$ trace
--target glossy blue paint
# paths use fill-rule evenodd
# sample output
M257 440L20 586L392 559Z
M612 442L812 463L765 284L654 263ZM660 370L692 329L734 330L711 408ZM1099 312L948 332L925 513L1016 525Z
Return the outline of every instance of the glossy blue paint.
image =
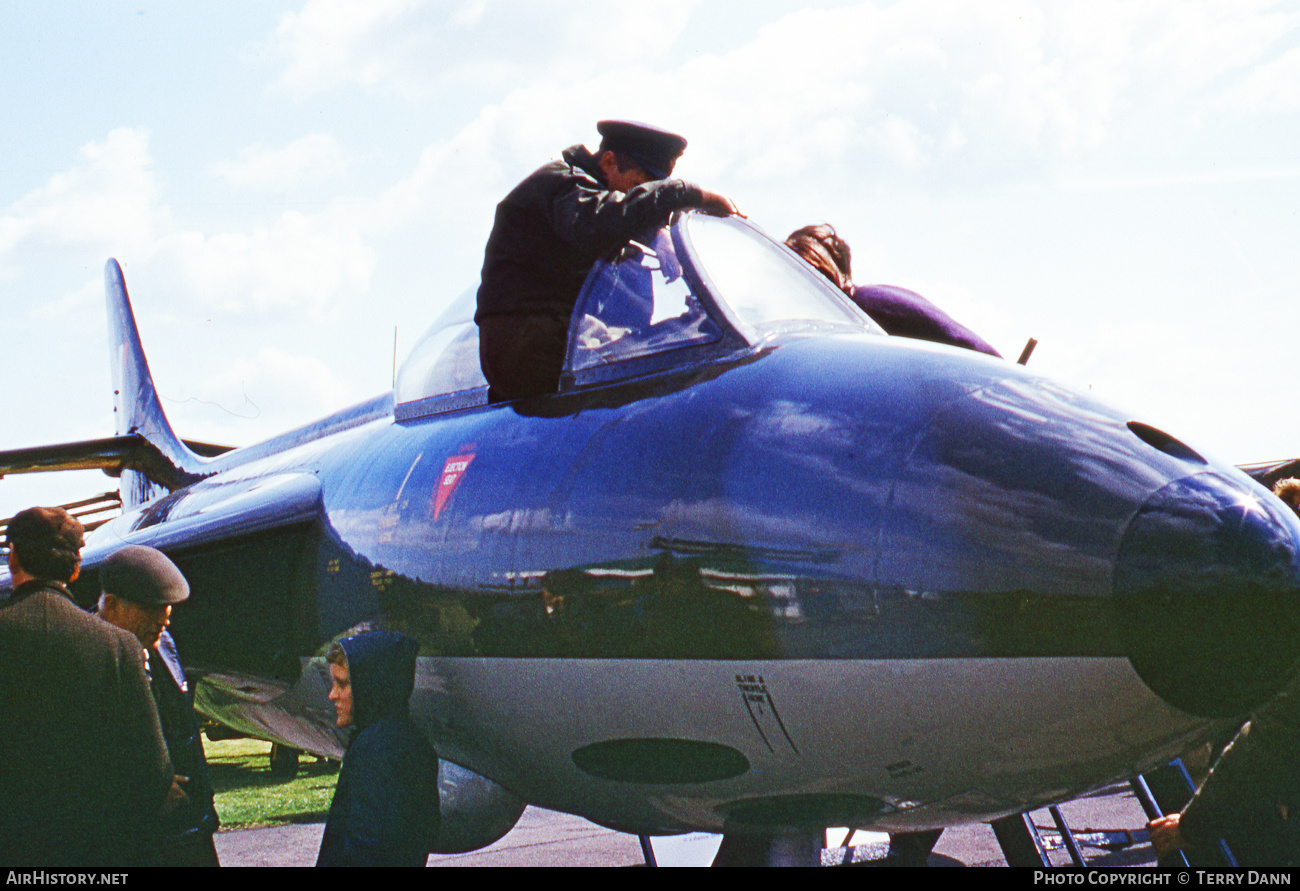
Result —
M681 220L642 247L592 271L578 311L611 303L618 317L631 280L652 303L670 265L714 320L703 353L687 342L655 351L681 360L664 371L646 373L646 348L596 377L570 376L558 395L507 405L476 405L394 423L389 400L379 399L267 443L210 459L179 459L183 472L203 479L118 522L118 535L177 548L301 524L308 539L304 587L293 595L317 621L297 636L298 656L306 656L360 622L380 623L416 633L432 656L652 659L894 659L1128 655L1136 647L1129 618L1142 615L1142 640L1163 639L1160 620L1134 603L1133 584L1124 580L1119 612L1112 579L1128 526L1157 496L1211 486L1265 506L1269 497L1234 468L1215 466L1151 428L1019 367L965 351L882 337L816 275L808 275L809 295L835 306L802 326L783 321L776 335L756 330L721 299ZM1293 621L1300 535L1289 513L1261 506L1275 556L1268 608L1237 617L1249 639L1253 614ZM1259 671L1210 711L1246 709L1269 684ZM147 396L124 416L161 417ZM734 234L770 251L744 224L731 222ZM226 623L194 620L194 636ZM448 461L466 463L446 485ZM1249 673L1253 660L1242 657L1231 671ZM624 265L643 271L633 276L608 272ZM123 287L112 263L109 288ZM130 324L122 340L138 350ZM1220 599L1215 614L1234 614Z
M84 554L89 586L95 565L125 541L158 545L186 571L194 595L173 618L174 633L199 676L200 705L224 722L319 752L339 746L322 695L319 657L331 641L360 627L387 627L416 635L431 673L422 706L441 752L533 800L625 827L670 831L789 811L782 802L916 826L1007 812L1071 795L1171 755L1276 690L1300 652L1300 524L1262 488L1149 425L1024 369L974 352L884 336L851 302L746 222L686 215L592 270L571 329L570 366L556 395L487 406L466 307L452 308L407 360L396 391L265 443L203 459L180 445L157 404L116 263L107 271L119 384L119 433L139 432L165 460L170 477L127 455L123 467L172 488L96 532ZM972 717L958 704L922 720L923 703L953 694L883 678L950 678L1001 663L1020 725L983 744L996 751L956 769L921 753L961 745L949 732ZM841 769L829 755L843 734L817 724L819 675L875 679L854 695L889 697L859 721L872 762ZM601 703L540 737L493 717L497 708L547 722L512 666L586 689ZM693 713L694 679L718 673L740 685L716 695L781 696L789 724L716 705ZM673 733L642 704L622 711L604 688L608 671L641 675L688 716ZM1077 696L1092 696L1092 678L1123 686L1124 709L1107 713L1104 701L1065 719L1040 680L1059 664ZM618 764L623 752L693 752L686 773ZM693 789L615 796L610 778L679 777Z

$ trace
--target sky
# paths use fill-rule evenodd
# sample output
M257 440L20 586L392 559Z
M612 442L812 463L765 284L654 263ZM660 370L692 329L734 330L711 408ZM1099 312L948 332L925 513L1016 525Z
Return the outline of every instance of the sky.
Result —
M1300 456L1300 416L1284 411L1300 358L1292 337L1300 310L1300 3L1233 0L799 2L660 0L657 4L537 0L241 0L128 3L0 0L0 450L102 437L113 433L102 275L108 257L121 261L154 378L172 424L183 438L247 445L389 390L398 363L448 302L475 284L495 205L514 184L572 143L597 144L596 120L627 117L674 129L691 141L676 174L729 196L752 221L777 238L807 223L830 222L853 246L855 282L897 284L925 294L1014 360L1029 337L1039 340L1030 367L1107 402L1211 455L1239 464ZM116 482L96 471L0 479L0 515L109 490Z

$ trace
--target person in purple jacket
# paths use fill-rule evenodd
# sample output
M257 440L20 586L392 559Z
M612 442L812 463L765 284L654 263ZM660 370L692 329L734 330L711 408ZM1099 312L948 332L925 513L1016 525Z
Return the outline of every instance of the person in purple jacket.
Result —
M890 335L942 343L973 350L1000 358L1000 353L977 334L959 323L929 300L910 290L888 285L854 286L851 277L851 252L847 243L826 223L799 228L787 238L785 243L842 290Z

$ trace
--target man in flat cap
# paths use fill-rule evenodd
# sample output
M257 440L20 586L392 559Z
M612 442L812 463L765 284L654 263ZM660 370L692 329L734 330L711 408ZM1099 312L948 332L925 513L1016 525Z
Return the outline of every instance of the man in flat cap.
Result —
M0 864L49 866L111 866L147 863L147 844L173 778L137 639L74 605L67 587L79 575L83 526L63 509L37 507L18 513L7 526L8 564L14 591L0 609Z
M188 599L190 587L180 571L165 554L150 547L130 545L119 550L100 566L101 594L97 614L112 625L132 633L142 647L151 690L157 708L166 747L177 776L171 794L176 806L160 820L158 863L167 866L219 866L213 835L220 824L213 802L213 790L191 694L172 639L167 630L172 607Z
M648 125L626 121L600 121L596 127L603 139L596 154L579 144L562 151L562 159L543 166L520 183L497 207L494 226L486 247L475 318L480 330L480 359L492 403L557 391L564 358L569 323L580 288L591 266L641 230L664 223L675 209L696 208L722 216L738 212L729 199L680 180L667 179L687 144L682 136Z

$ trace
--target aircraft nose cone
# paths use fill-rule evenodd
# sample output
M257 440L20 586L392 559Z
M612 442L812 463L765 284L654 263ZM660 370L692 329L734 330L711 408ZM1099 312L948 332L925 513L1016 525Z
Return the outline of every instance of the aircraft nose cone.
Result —
M1208 471L1173 482L1156 493L1138 511L1123 536L1116 563L1114 585L1121 635L1128 657L1145 683L1170 704L1197 716L1222 717L1244 713L1271 696L1288 677L1300 653L1300 526L1279 502L1221 475Z

